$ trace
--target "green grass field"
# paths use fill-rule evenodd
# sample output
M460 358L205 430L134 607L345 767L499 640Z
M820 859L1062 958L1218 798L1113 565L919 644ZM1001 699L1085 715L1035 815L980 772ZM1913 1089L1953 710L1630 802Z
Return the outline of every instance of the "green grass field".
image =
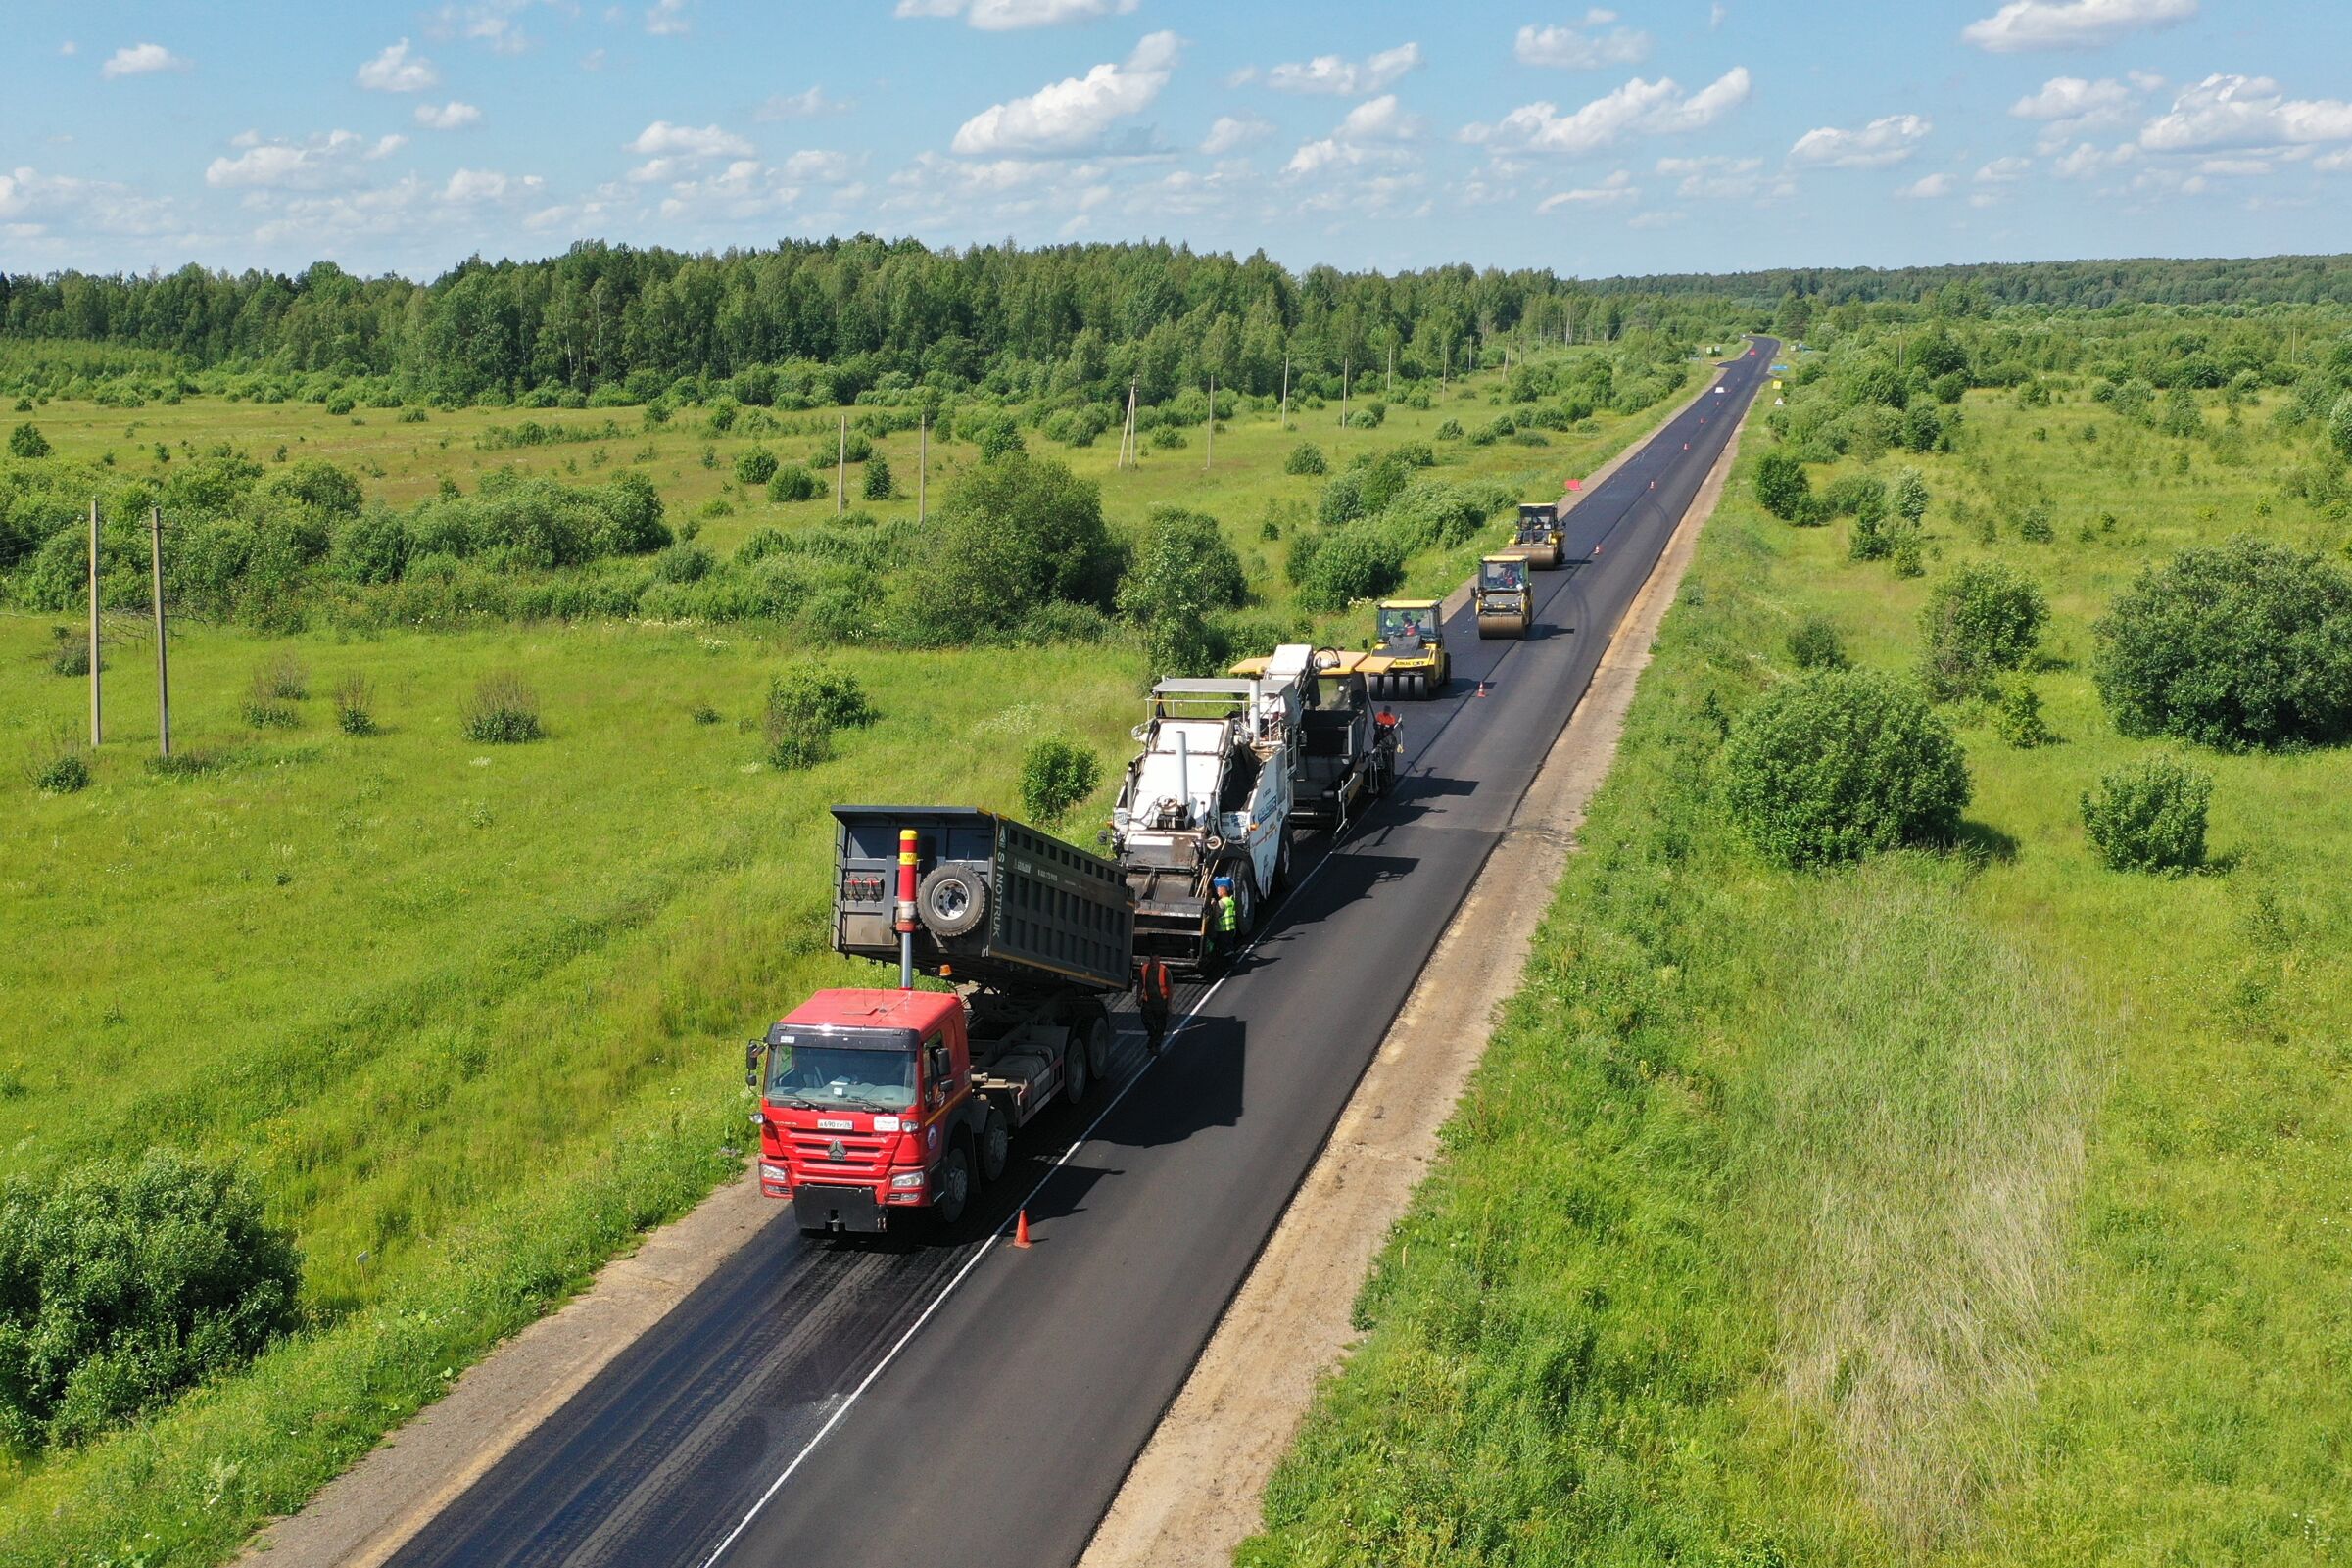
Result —
M808 648L748 627L595 623L275 639L187 624L171 641L174 743L216 764L193 778L155 775L154 649L138 617L109 617L107 739L85 792L41 796L14 769L54 731L83 723L85 684L50 669L58 618L0 615L0 745L10 805L0 816L0 1134L9 1174L30 1177L163 1142L244 1160L305 1253L308 1332L147 1424L73 1453L13 1457L0 1473L0 1563L164 1563L217 1561L267 1515L290 1510L495 1342L558 1301L646 1225L679 1212L741 1163L740 1041L809 988L849 972L826 950L831 802L882 796L1017 809L1021 750L1046 734L1082 741L1104 762L1105 784L1069 830L1086 837L1123 761L1147 672L1131 644L919 653ZM49 404L36 419L62 455L152 464L156 442L325 455L363 474L369 494L408 500L499 463L589 474L595 444L478 452L471 434L520 411L433 412L427 423L198 400L130 411ZM1489 418L1490 375L1425 412L1396 406L1382 431L1338 431L1335 410L1232 420L1204 475L1202 441L1116 472L1116 440L1073 452L1031 439L1101 484L1114 527L1132 528L1155 503L1212 511L1234 540L1266 608L1288 605L1282 551L1261 524L1310 514L1320 481L1280 472L1293 445L1314 438L1334 461ZM625 421L611 464L649 459L674 521L729 498L702 537L723 548L758 525L803 526L831 517L831 501L778 507L733 487L734 439L705 469L699 435L635 431L636 409L535 413L542 421ZM813 771L771 772L751 721L771 678L821 656L859 677L882 717ZM1549 498L1662 415L1657 407L1529 446L1446 444L1440 477L1501 477ZM539 690L550 736L524 746L469 743L457 711L479 678L512 669ZM256 667L289 654L308 668L299 728L251 731L239 711ZM328 693L353 673L375 682L378 736L339 734ZM1477 545L1414 562L1415 582L1434 591L1463 575ZM912 512L913 435L882 443L911 496L880 509ZM933 501L973 448L934 448ZM1328 636L1354 641L1360 615L1325 618ZM767 441L789 457L820 437Z
M2216 777L2209 869L2173 880L2106 872L2086 845L2076 800L2116 763L2160 747L2116 736L2091 688L2089 625L2143 562L2241 530L2335 551L2344 532L2281 484L2310 449L2279 439L2261 407L2218 442L2131 429L2078 391L2031 411L2006 394L1970 394L1959 451L1916 461L1935 490L1924 579L1846 558L1846 525L1796 530L1761 513L1746 481L1770 438L1757 427L1660 640L1618 759L1541 933L1529 977L1446 1136L1444 1159L1390 1241L1357 1306L1365 1336L1277 1475L1244 1563L2205 1564L2342 1561L2352 1495L2352 754L2196 755ZM1959 847L1810 876L1768 870L1726 830L1709 798L1720 719L1792 671L1787 634L1807 613L1833 618L1861 666L1915 668L1925 592L1956 564L1991 554L2020 567L2050 594L2054 625L2036 683L2058 743L2012 750L1976 709L1955 710L1976 787ZM2040 502L2051 512L2048 544L1981 518Z

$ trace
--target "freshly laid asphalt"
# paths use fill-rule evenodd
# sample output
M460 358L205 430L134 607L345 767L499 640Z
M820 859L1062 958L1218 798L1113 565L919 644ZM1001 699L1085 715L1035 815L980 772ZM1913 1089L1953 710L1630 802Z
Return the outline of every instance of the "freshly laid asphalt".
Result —
M1407 772L1395 793L1333 844L1301 838L1293 891L1270 912L1264 936L1222 984L1180 989L1176 1008L1192 1016L1161 1058L1147 1062L1131 1025L1096 1106L1052 1114L1017 1146L1014 1166L947 1238L805 1241L781 1203L772 1223L433 1520L392 1559L396 1565L788 1565L806 1568L948 1560L963 1568L1060 1568L1074 1562L1316 1157L1452 913L1478 873L1779 347L1762 339L1718 371L1719 382L1568 513L1570 570L1535 573L1536 632L1527 641L1479 641L1467 607L1445 623L1455 680L1437 699L1400 703ZM1034 1246L1015 1251L1003 1234L1025 1203Z

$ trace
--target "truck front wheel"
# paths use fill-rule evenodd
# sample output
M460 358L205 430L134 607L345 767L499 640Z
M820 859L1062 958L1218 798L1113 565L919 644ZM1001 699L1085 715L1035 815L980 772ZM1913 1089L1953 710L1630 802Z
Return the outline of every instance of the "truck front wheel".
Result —
M1009 1129L1001 1112L991 1108L984 1123L978 1142L979 1176L983 1184L991 1184L1001 1177L1009 1159Z
M959 1140L948 1152L936 1170L934 1178L935 1197L931 1207L934 1222L942 1228L954 1226L962 1217L970 1197L972 1181L971 1162L964 1142Z

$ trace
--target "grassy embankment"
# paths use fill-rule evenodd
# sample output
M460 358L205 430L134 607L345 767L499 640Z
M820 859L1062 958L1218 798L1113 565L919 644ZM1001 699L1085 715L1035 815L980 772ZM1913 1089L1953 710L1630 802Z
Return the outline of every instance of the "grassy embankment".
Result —
M646 1225L680 1212L740 1163L739 1041L761 1017L848 970L824 950L830 801L879 794L1017 808L1016 768L1029 738L1060 733L1118 765L1145 671L1128 645L915 653L807 648L749 628L583 625L271 640L190 625L173 638L174 741L219 762L195 778L153 776L154 661L132 616L108 653L109 740L82 794L40 797L12 773L0 832L0 1112L8 1173L28 1176L164 1142L243 1158L306 1254L309 1332L157 1419L76 1453L15 1459L0 1477L0 1562L212 1562L365 1449L493 1343L560 1299ZM146 460L155 441L315 451L369 475L369 493L408 499L496 463L588 471L593 445L480 453L464 432L517 417L504 409L434 414L425 426L331 418L319 407L193 402L127 412L51 404L36 418L64 455ZM1219 514L1275 614L1290 602L1264 512L1309 513L1321 481L1282 475L1282 457L1311 435L1333 458L1428 437L1448 414L1483 422L1492 376L1426 411L1397 407L1381 432L1277 428L1271 414L1233 421L1204 478L1199 444L1114 473L1115 445L1059 454L1102 484L1115 526L1169 502ZM814 771L776 774L744 732L768 680L818 653L859 676L883 717ZM83 684L50 672L52 617L0 617L0 746L11 761L50 726L80 723ZM616 464L648 444L674 519L726 493L740 505L709 532L829 519L830 501L780 507L725 488L739 440L705 470L701 438L664 429L616 443ZM1556 490L1658 417L1655 408L1534 447L1447 445L1439 477L1490 476ZM470 744L456 718L476 678L506 667L539 689L551 736L528 746ZM301 729L252 732L238 713L253 669L289 651L310 669ZM351 672L375 681L380 736L339 735L327 694ZM1413 567L1431 588L1460 575L1474 545ZM912 436L882 443L903 480L913 476ZM1352 640L1362 615L1325 622ZM636 416L627 408L539 418Z
M2210 870L2173 880L2107 873L2086 848L2076 799L2108 768L2154 745L2116 736L2089 680L2090 624L2141 563L2240 529L2332 550L2343 531L2280 490L2283 469L2308 457L2248 409L2245 462L2217 465L2214 445L2129 427L2076 390L2045 410L1972 393L1959 451L1918 460L1936 491L1925 579L1846 558L1845 526L1797 531L1760 513L1746 479L1771 439L1757 427L1657 646L1617 761L1541 932L1529 976L1446 1135L1444 1159L1383 1253L1357 1307L1368 1338L1320 1396L1243 1563L2299 1563L2342 1560L2352 1475L2352 1048L2351 753L2196 757L2216 775ZM2037 682L2059 743L2011 750L1974 711L1957 713L1977 788L1961 846L1811 877L1768 870L1725 831L1708 798L1722 714L1792 672L1786 636L1802 614L1832 617L1862 666L1911 668L1925 590L1958 563L1990 554L2025 569L2050 594L2054 630ZM2042 499L2055 540L1980 539L1979 517Z

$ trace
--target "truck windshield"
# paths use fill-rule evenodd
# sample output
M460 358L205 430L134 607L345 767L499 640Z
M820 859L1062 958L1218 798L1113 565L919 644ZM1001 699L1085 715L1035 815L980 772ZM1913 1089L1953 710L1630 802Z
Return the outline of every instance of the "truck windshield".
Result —
M902 1030L778 1033L771 1041L765 1097L773 1103L810 1108L836 1108L892 1112L906 1111L916 1103L917 1078L914 1035Z

